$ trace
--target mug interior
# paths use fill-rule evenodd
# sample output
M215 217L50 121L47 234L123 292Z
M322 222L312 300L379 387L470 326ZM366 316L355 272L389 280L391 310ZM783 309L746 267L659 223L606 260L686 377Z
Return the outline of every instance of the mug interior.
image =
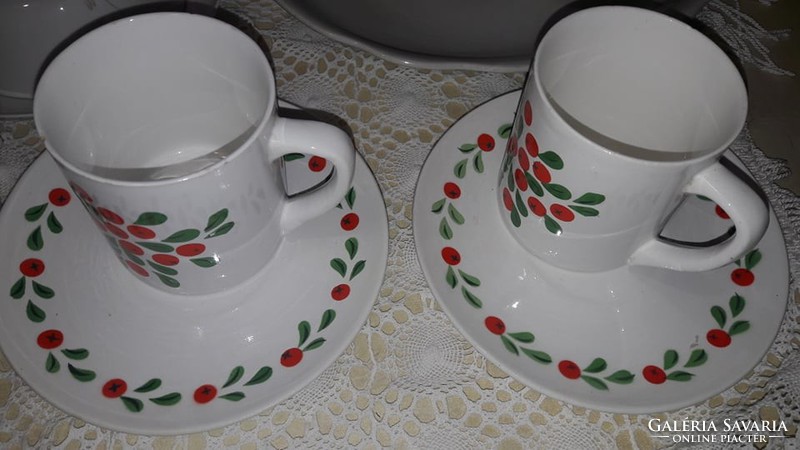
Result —
M549 30L538 47L532 74L543 98L570 127L588 139L612 151L641 159L671 161L698 158L724 149L738 134L745 122L747 99L744 83L736 67L720 48L704 35L678 20L644 9L614 6L591 8L566 17Z
M78 40L57 56L43 74L36 91L34 102L34 114L37 126L46 139L49 148L62 162L95 176L133 181L146 180L152 175L160 178L179 177L187 174L169 168L182 168L190 172L212 165L241 147L254 133L274 104L273 77L265 56L251 39L230 25L207 17L183 13L154 13L122 19L92 31ZM161 168L160 175L139 169Z

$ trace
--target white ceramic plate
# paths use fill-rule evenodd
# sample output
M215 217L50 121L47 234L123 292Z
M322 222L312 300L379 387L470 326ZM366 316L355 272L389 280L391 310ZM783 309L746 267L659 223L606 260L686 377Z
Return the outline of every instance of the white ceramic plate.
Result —
M524 383L548 395L581 406L618 413L648 413L671 410L698 403L733 385L759 362L772 343L784 314L788 292L788 267L785 246L774 213L765 237L742 261L716 270L699 273L683 273L657 269L625 267L600 274L579 274L548 267L521 249L502 223L497 202L498 172L520 93L516 91L493 100L473 110L453 126L434 147L423 168L416 190L414 208L414 231L416 246L424 274L443 309L466 337L492 361ZM694 197L686 200L663 233L671 238L697 242L707 241L727 232L731 222L717 214L714 203Z
M388 249L388 231L384 203L376 182L364 161L357 157L353 188L340 206L288 234L275 256L257 276L231 291L202 297L181 297L158 291L142 283L121 266L72 193L51 157L45 153L28 170L7 200L0 215L3 255L0 265L0 285L5 293L0 305L0 346L15 370L37 392L62 410L92 423L115 430L143 434L173 434L194 432L222 426L255 414L298 391L328 367L349 345L372 307L383 279Z

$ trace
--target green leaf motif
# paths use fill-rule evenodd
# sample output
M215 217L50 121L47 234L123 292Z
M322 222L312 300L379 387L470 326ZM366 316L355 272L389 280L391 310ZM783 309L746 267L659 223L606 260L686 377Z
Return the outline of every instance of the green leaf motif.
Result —
M356 193L355 188L351 187L345 196L345 200L349 208L352 209L354 205L356 198Z
M462 287L462 294L467 302L472 306L478 309L482 308L482 301L476 296L469 291L464 287Z
M448 285L452 288L455 288L458 284L458 280L452 267L453 266L448 266L446 274L446 281Z
M345 244L345 248L351 260L355 257L358 251L359 246L358 241L356 238L353 237L346 240Z
M180 393L176 392L172 392L155 398L150 398L149 400L154 403L161 406L171 406L179 403L182 397Z
M585 375L581 375L581 379L588 383L591 386L596 389L605 391L609 390L607 384L598 378L591 376Z
M711 309L711 314L721 329L725 326L727 320L727 316L725 310L719 306L714 305Z
M533 350L531 349L521 348L522 352L527 356L537 362L544 364L551 364L552 360L551 356L545 352Z
M46 318L46 312L36 305L30 300L29 300L26 307L26 314L29 320L35 323L42 323Z
M461 277L467 284L471 286L476 287L480 286L481 282L478 278L463 271L459 269L458 272Z
M89 355L89 350L82 348L76 349L65 349L60 352L66 357L73 360L81 360L86 359Z
M134 224L139 225L149 226L158 225L162 224L167 221L167 216L161 213L155 212L145 212L140 215L134 223Z
M308 351L313 350L322 346L326 341L325 339L320 337L321 338L317 338L309 343L304 349L303 347L303 351Z
M448 205L448 213L450 217L456 224L461 225L465 223L465 220L463 216L455 207L452 203Z
M681 382L690 381L694 375L688 372L682 371L676 371L667 375L667 379L673 381L677 381Z
M510 169L507 173L507 183L508 187L511 192L514 192L516 188L515 180L514 179L513 173ZM510 157L508 161L511 161Z
M259 369L256 373L249 381L244 384L244 386L250 386L262 383L268 380L272 376L273 370L270 366L264 366Z
M442 237L446 240L450 240L453 236L453 232L449 225L447 220L444 216L440 222L439 228L439 232Z
M555 170L561 170L564 166L564 162L555 152L551 151L541 152L538 156L542 161L542 162L551 168Z
M224 208L211 215L208 219L207 224L203 231L207 233L208 232L222 224L228 216L228 209Z
M289 153L283 156L283 160L287 162L305 158L305 155L301 153L295 153L297 152L293 153Z
M729 301L729 305L731 312L732 317L736 317L744 310L746 303L745 299L737 293L732 296Z
M517 211L516 207L512 207L512 210L510 215L510 219L513 225L517 228L521 226L521 219L519 214Z
M177 288L181 285L180 284L177 280L166 275L157 272L155 273L161 282L167 286L173 288Z
M55 215L54 212L50 212L47 219L47 225L50 231L55 234L59 234L63 231L63 227Z
M33 291L40 297L44 299L49 299L53 297L54 293L53 289L49 288L49 287L39 283L33 280L32 282Z
M60 364L59 362L52 353L48 353L46 361L45 366L46 371L50 373L57 373L60 369Z
M731 336L737 335L749 330L750 326L749 321L737 321L733 323L728 332Z
M469 153L473 151L478 146L475 144L470 143L466 144L463 144L457 148L459 149L459 150L464 153Z
M614 383L621 384L629 384L633 382L635 375L630 372L626 370L619 370L604 378L606 380Z
M519 213L524 217L528 217L528 212L527 207L521 197L520 192L521 191L516 191L515 196L516 207Z
M366 261L364 260L359 260L354 266L351 274L349 279L351 280L353 279L363 271L366 266Z
M535 338L533 334L529 332L517 332L513 333L509 333L510 337L517 341L525 343L530 343L534 342Z
M27 246L30 250L37 251L41 250L44 245L42 233L41 226L37 226L29 235L26 242Z
M226 223L204 237L204 239L208 239L218 237L226 234L231 231L235 227L235 223L231 221Z
M559 199L564 200L569 200L572 195L570 191L565 187L559 184L553 183L545 183L544 187L550 194Z
M332 309L328 309L323 313L319 327L317 330L318 333L326 328L335 320L336 316L336 312Z
M91 371L92 370L78 368L72 365L73 364L68 364L68 369L71 375L77 380L83 382L88 382L94 380L96 376L95 372Z
M160 253L169 253L174 251L174 247L166 244L153 242L147 242L139 241L135 243L149 250Z
M341 259L339 258L335 258L330 261L330 266L338 273L343 277L346 276L347 270L347 266L345 262Z
M311 331L311 327L309 322L305 321L301 321L298 325L299 338L299 342L298 346L302 346L306 341L310 335Z
M561 234L562 230L561 226L552 218L546 213L543 217L545 226L547 230L554 234L559 235Z
M702 349L695 349L690 355L689 359L684 366L688 368L691 367L695 367L701 365L707 361L707 353Z
M129 260L134 263L140 266L145 266L145 261L140 258L134 254L127 250L123 250L124 253Z
M762 254L758 249L754 249L746 255L744 260L745 268L749 270L754 268L758 264L762 258Z
M569 208L573 210L579 214L585 217L591 217L598 216L599 212L597 209L590 207L575 205L569 205Z
M454 173L457 178L462 179L466 174L467 169L468 159L463 159L456 164L454 168Z
M175 232L161 242L174 243L183 243L188 242L196 238L201 234L200 230L194 229L186 229Z
M30 222L34 222L40 218L46 210L48 206L48 203L44 203L39 205L34 206L27 209L24 215L26 220Z
M230 373L226 382L223 386L223 388L227 388L240 380L243 376L245 372L243 366L236 366Z
M498 129L498 134L501 138L506 139L510 136L513 125L509 123L510 124L505 124L501 125Z
M587 192L578 198L574 200L575 203L583 205L597 205L601 203L605 200L605 196L603 195L591 192Z
M679 355L677 351L670 349L665 352L664 357L663 366L664 370L669 370L677 364L679 359Z
M539 197L542 197L544 194L544 189L540 183L529 172L525 172L525 177L531 190Z
M483 173L484 169L484 163L482 157L482 152L480 152L476 154L476 155L473 159L473 166L476 172L479 173Z
M143 402L137 399L125 396L119 397L125 406L129 411L137 413L142 411L144 407Z
M239 401L244 398L245 398L245 394L242 392L238 391L227 394L223 395L222 394L219 398L231 401Z
M446 201L446 200L447 199L443 198L433 203L431 210L433 213L437 213L441 212L443 208Z
M501 335L500 337L503 344L506 349L510 352L516 355L519 355L519 351L516 345L508 338L505 335Z
M218 263L215 257L202 257L200 258L194 258L190 259L191 262L200 267L205 268L209 268L214 266Z
M26 288L26 278L23 276L16 281L12 286L10 290L10 296L15 299L18 299L24 296Z
M606 369L607 365L606 361L602 358L595 358L590 364L590 365L584 368L584 372L593 373L597 373L602 371Z
M142 385L134 390L134 392L143 393L150 392L157 389L161 386L162 382L159 378L152 378Z
M166 275L174 276L178 274L178 271L172 268L161 265L148 260L147 263L149 265L155 270Z

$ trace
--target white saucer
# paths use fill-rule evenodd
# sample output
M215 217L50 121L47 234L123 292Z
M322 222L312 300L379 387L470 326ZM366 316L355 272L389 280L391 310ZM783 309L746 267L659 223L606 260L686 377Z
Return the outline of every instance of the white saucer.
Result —
M581 406L618 413L647 413L672 410L698 403L732 386L762 359L777 334L785 309L788 293L788 265L784 242L774 213L765 237L741 264L701 273L683 273L645 268L623 268L600 274L577 274L549 267L519 248L502 224L497 205L498 172L508 132L519 98L519 91L504 95L473 110L453 126L434 147L423 168L414 197L414 235L420 263L437 300L462 333L492 361L519 380L548 395ZM690 197L675 214L664 234L671 238L701 242L726 233L731 221L718 216L712 202ZM488 134L494 142L493 151L483 151L476 145L481 134Z
M0 346L15 370L38 393L63 410L82 419L111 429L140 434L182 434L219 427L258 413L306 386L341 354L357 334L377 296L384 274L388 249L388 226L383 200L377 184L365 162L358 157L352 191L338 207L287 235L277 254L255 278L229 292L201 297L185 297L166 294L141 283L121 266L73 194L63 207L49 202L51 190L68 186L50 155L44 154L33 164L14 189L0 213L1 244L0 283L6 297L0 301ZM346 231L341 224L345 215L350 219ZM64 197L55 196L53 201L64 204Z

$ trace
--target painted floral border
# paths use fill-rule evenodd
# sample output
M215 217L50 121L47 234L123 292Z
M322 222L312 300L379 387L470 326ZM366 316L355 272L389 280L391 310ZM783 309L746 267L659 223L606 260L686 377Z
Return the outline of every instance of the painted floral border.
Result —
M705 334L705 344L692 345L688 350L665 349L636 368L612 368L601 354L578 362L567 355L554 355L534 345L537 339L531 330L509 330L499 315L478 315L486 331L498 337L506 351L540 365L553 367L567 380L580 380L600 391L609 391L611 385L633 385L641 380L654 386L670 382L689 382L696 377L694 370L709 361L711 348L722 349L730 347L735 337L750 330L750 322L745 318L746 298L738 291L754 284L757 277L756 267L764 256L758 248L750 251L742 260L736 261L730 275L733 290L725 305L723 297L720 305L713 306L709 312L709 327ZM462 196L462 188L457 182L469 176L484 176L484 153L495 151L498 141L505 141L511 136L512 124L503 124L494 132L478 132L475 141L462 144L451 150L461 155L468 155L476 149L482 150L473 156L459 159L451 170L455 178L444 182L442 188L444 197L432 203L430 213L439 217L438 233L442 240L441 257L446 267L445 283L477 311L483 314L485 294L480 292L481 282L479 277L461 269L462 257L458 249L449 244L465 221L457 203ZM728 215L717 205L714 210L720 220L729 220ZM503 164L508 167L510 158L507 150Z

